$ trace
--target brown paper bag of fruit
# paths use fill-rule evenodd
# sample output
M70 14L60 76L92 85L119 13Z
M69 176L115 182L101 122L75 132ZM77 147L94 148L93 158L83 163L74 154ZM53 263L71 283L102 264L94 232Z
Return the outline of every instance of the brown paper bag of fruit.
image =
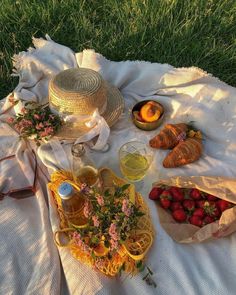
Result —
M227 236L236 231L236 179L220 177L197 176L187 177L180 176L167 179L161 180L153 184L153 187L149 194L149 198L153 200L157 206L160 223L166 232L176 241L182 243L188 243L201 242L209 240L216 239Z

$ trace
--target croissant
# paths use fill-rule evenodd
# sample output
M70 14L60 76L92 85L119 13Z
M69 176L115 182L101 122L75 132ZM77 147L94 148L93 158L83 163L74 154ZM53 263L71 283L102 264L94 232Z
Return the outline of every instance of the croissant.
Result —
M171 149L174 147L182 140L181 135L182 134L185 136L188 129L187 125L183 123L178 123L180 124L169 124L165 125L164 129L161 130L160 133L153 138L149 141L150 146L154 148L167 149Z
M199 159L202 153L203 149L202 142L200 139L194 138L188 138L184 141L181 141L166 157L163 162L163 166L166 168L173 168L191 163Z

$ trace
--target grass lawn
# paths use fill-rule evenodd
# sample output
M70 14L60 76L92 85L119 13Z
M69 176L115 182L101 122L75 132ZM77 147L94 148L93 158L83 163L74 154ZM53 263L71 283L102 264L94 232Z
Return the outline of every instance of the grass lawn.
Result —
M230 0L17 0L1 0L0 7L0 99L13 89L17 82L17 78L10 77L12 70L11 58L13 54L26 49L31 45L31 36L43 37L47 32L54 41L68 46L75 51L80 51L86 48L92 48L112 60L143 60L162 63L168 63L177 67L188 66L197 66L218 77L229 84L236 86L236 0Z

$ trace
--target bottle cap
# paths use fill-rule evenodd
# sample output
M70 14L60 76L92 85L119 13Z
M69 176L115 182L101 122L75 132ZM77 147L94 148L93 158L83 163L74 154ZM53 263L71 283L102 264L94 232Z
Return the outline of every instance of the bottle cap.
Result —
M74 144L71 149L72 155L75 156L81 157L81 156L85 154L85 149L83 145L84 144L77 143L79 144Z
M73 188L72 185L66 182L65 182L61 183L61 184L58 189L58 193L61 198L64 199L70 199L70 196L71 198L73 192Z

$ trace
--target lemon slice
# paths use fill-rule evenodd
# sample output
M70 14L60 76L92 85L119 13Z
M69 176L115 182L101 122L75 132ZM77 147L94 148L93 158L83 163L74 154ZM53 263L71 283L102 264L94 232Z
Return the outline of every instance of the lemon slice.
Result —
M135 204L135 187L132 183L129 188L129 198L132 203Z

